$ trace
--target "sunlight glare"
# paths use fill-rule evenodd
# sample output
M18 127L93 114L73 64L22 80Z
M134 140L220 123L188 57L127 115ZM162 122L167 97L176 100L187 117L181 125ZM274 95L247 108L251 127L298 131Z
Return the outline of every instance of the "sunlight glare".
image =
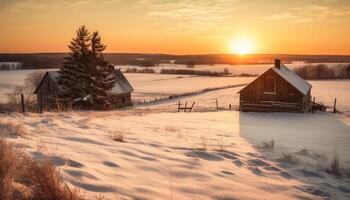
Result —
M230 53L243 55L253 53L253 43L251 39L247 38L238 38L234 40L233 40L230 45L230 50L232 52Z

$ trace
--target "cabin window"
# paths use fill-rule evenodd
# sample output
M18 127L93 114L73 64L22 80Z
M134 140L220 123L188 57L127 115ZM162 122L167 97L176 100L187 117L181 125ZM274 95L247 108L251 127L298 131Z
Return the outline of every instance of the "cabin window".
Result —
M125 97L122 97L122 103L125 103Z
M276 77L272 76L267 76L265 80L265 83L264 94L275 94L276 92Z

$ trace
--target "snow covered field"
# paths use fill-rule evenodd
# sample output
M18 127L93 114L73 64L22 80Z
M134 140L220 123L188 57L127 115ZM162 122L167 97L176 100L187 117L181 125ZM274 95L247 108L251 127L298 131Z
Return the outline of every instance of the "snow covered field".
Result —
M226 67L232 74L240 74L244 73L253 74L260 74L264 72L268 69L271 68L272 64L247 65L238 65L220 64L216 64L214 65L195 65L195 67L193 68L189 68L192 70L202 70L202 71L206 70L210 71L223 72ZM159 66L153 67L148 67L153 69L157 72L161 72L161 69L190 69L186 67L186 66L187 65L173 64L160 64ZM301 61L296 61L286 65L291 69L303 66L307 64L307 63ZM145 67L129 66L115 66L118 68L125 69L123 70L130 68L136 68L141 69ZM342 63L327 63L328 66L334 66ZM322 64L324 63L313 63L313 65Z
M8 140L24 147L29 154L36 158L50 156L61 170L65 179L72 185L81 187L87 193L87 197L93 197L99 193L109 199L261 199L266 196L270 199L345 199L350 197L350 159L349 154L350 128L335 116L330 114L283 114L275 113L269 114L243 113L232 111L186 113L175 113L154 109L132 109L110 112L88 112L29 114L24 116L17 114L0 116L5 120L20 121L28 132L25 138L12 135ZM325 172L329 166L334 153L338 153L344 178L339 179ZM275 140L275 147L270 150L257 148L261 143ZM113 134L124 134L125 142L116 142L111 139ZM3 134L7 130L0 126Z
M136 103L139 100L153 100L157 98L169 96L169 95L196 91L207 88L224 86L238 84L243 84L251 82L256 77L203 77L184 75L143 74L126 73L126 77L127 77L136 91L131 96ZM312 95L316 97L316 102L322 102L329 106L332 106L335 98L337 97L337 108L343 112L350 113L350 80L323 80L321 81L309 81L312 85ZM33 71L31 70L22 70L18 71L0 71L0 102L7 102L7 93L11 93L16 85L23 85L25 75ZM199 101L199 98L193 100L187 97L186 99L180 99L183 101L196 101L196 105L198 103L208 102L210 107L215 103L215 99L220 100L222 106L226 107L230 104L235 105L239 105L239 98L237 93L240 89L236 88L234 89L226 89L210 93L210 100L206 97Z
M25 148L26 152L35 158L51 157L71 186L79 186L91 198L102 193L107 199L211 199L215 200L232 199L261 199L265 197L271 199L350 199L350 121L348 115L335 115L328 113L302 114L290 113L243 113L235 111L216 111L216 99L220 108L239 105L238 87L212 91L180 98L139 105L116 111L104 112L85 112L0 115L0 135L7 136L8 140ZM133 99L151 99L209 88L245 83L249 83L255 78L208 77L150 74L125 74L134 88ZM331 81L309 81L313 86L312 93L317 100L332 106L334 97L338 98L338 108L342 111L350 112L350 80L333 80ZM23 84L24 76L31 71L0 71L0 91L2 95L17 85ZM27 134L23 137L16 136L2 124L1 119L22 125ZM336 155L340 159L341 179L325 172ZM177 113L177 101L195 103L193 113ZM274 141L274 148L262 148L262 142ZM111 139L116 135L123 135L125 141L120 143Z

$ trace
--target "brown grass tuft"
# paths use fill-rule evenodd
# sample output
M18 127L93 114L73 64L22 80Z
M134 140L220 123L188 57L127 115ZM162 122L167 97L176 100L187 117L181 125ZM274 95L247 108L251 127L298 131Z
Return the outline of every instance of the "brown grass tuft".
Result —
M125 142L125 136L123 132L119 132L115 131L113 134L112 132L111 139L118 142Z
M13 191L12 182L14 181L18 166L18 161L21 154L20 152L13 147L13 145L7 143L5 139L0 139L0 199L5 200L9 200L14 198L13 195Z
M332 161L331 164L330 169L327 170L327 173L332 174L337 176L341 176L340 168L340 164L338 156L335 156Z
M201 147L199 149L204 151L208 150L208 141L207 137L203 134L202 135L200 138L200 143Z
M27 156L21 151L17 149L11 144L7 143L5 139L0 139L0 200L48 200L46 199L54 200L82 200L84 199L77 189L71 190L65 182L61 178L59 170L56 168L51 160L38 161L34 160Z
M260 146L257 147L263 149L268 150L272 150L274 148L275 144L274 140L269 141L271 142L262 142L262 145Z
M19 121L14 121L1 119L0 122L0 131L6 136L17 136L24 137L27 135L28 135L27 129L24 127L23 122Z
M83 196L79 194L79 192L77 189L71 190L65 182L61 179L59 170L56 168L51 160L46 160L39 162L32 160L28 160L26 167L25 174L23 175L25 182L30 183L27 185L31 188L32 194L32 199L40 200L44 200L48 199L53 200L82 200Z

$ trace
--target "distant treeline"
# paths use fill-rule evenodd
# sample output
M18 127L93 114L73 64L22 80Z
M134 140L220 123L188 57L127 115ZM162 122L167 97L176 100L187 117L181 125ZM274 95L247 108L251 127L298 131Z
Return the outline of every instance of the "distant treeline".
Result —
M304 61L310 63L350 63L350 56L334 55L299 55L277 54L254 54L243 56L245 57L229 54L217 54L195 55L181 55L159 54L121 53L104 53L105 60L109 61L111 64L120 65L130 65L146 67L158 66L161 63L168 63L181 64L189 66L200 65L229 64L235 65L236 64L265 64L270 63L272 64L275 58L279 58L285 63L289 63L293 61ZM18 62L23 63L22 68L27 69L58 68L63 64L64 58L69 54L65 53L35 53L31 54L0 54L0 62Z
M196 70L178 69L163 69L159 72L162 74L171 74L186 75L190 75L207 76L215 76L217 77L226 76L230 73L229 72L226 68L223 72L209 71L202 71Z
M306 65L302 67L296 68L294 70L299 76L305 79L311 80L314 79L350 79L350 64L343 65L329 66L328 66L324 64L319 64L317 65Z
M128 73L155 73L155 70L151 68L146 67L146 68L139 69L137 68L128 68L123 72Z

